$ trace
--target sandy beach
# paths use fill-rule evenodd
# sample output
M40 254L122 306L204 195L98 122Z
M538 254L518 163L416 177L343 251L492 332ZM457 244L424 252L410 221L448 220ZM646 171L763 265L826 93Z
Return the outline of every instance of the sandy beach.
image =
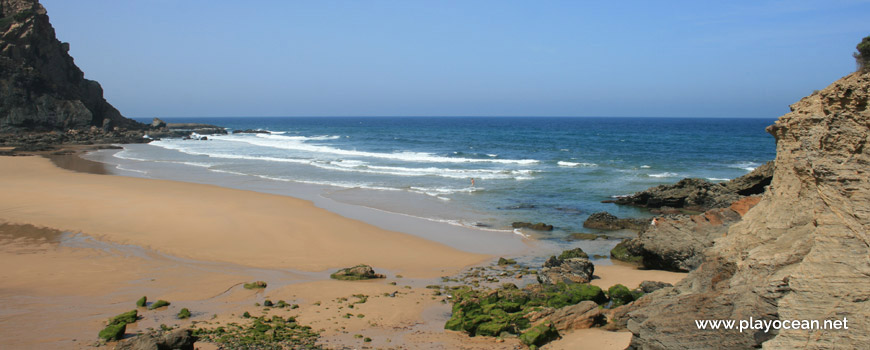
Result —
M107 318L133 308L133 302L143 295L173 302L165 311L140 311L144 317L127 330L128 335L164 324L188 327L204 321L219 325L237 321L242 313L296 317L303 323L321 331L321 343L328 347L335 345L417 349L512 349L522 345L515 339L500 341L442 330L451 306L425 285L474 265L492 264L493 256L470 253L408 234L384 230L313 206L310 202L289 197L196 184L74 172L59 168L43 157L0 157L0 247L0 264L16 268L0 270L0 303L11 306L0 311L0 338L4 338L4 348L89 348L96 343L96 334ZM640 270L628 265L597 266L595 284L605 288L618 282L632 287L644 280L678 281L684 274ZM572 332L544 348L569 348L622 349L629 343L629 333L592 330ZM363 282L330 281L327 274L335 269L366 262L387 275L387 279ZM270 299L299 305L298 309L263 308L255 305ZM267 281L270 287L259 291L245 290L240 284L256 280ZM177 320L174 315L185 306L194 314L190 320ZM367 295L367 301L349 310L355 295ZM372 340L366 344L356 335L364 335ZM86 172L95 164L84 164Z

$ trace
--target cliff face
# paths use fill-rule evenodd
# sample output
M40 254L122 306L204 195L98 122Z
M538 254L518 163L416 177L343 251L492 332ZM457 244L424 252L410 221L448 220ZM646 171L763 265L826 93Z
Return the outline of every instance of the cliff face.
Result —
M114 127L137 129L145 126L124 117L103 98L103 92L99 83L85 79L82 71L74 64L73 59L68 53L69 44L58 41L45 10L36 0L0 0L0 131L32 130L43 131L77 129L95 126L107 129Z
M627 326L634 335L630 348L643 349L749 348L756 347L783 349L863 348L870 343L870 173L870 157L866 152L870 137L870 113L867 109L867 100L870 95L870 73L854 73L791 106L792 110L767 129L777 139L777 153L771 186L760 202L707 251L705 261L676 286L650 294L648 305L632 313ZM849 330L782 330L766 333L762 330L698 330L693 319L724 319L747 320L751 318L770 320L811 320L848 319Z

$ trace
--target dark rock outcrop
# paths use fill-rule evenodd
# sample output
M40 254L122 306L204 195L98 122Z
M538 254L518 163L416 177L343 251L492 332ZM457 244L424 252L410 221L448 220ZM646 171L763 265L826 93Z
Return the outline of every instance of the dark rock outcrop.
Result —
M583 224L583 227L592 229L609 230L616 230L629 229L639 231L645 229L649 225L650 221L646 219L638 219L634 218L628 219L621 219L607 212L598 212L590 215Z
M633 333L630 349L688 349L711 348L746 349L750 348L791 349L865 348L870 341L870 262L870 210L870 157L866 147L870 141L870 111L867 106L870 89L870 73L854 73L792 105L792 110L767 129L777 140L776 164L771 184L761 201L706 252L704 262L673 288L664 289L642 298L648 305L629 313L628 329ZM693 320L723 319L746 320L750 317L756 320L848 320L848 329L783 329L766 332L762 329L726 330L698 330Z
M634 194L602 202L650 208L671 208L682 209L699 212L703 212L715 208L725 208L742 197L762 193L771 180L774 166L773 162L768 162L745 175L724 183L712 183L703 179L693 178L683 179L673 185L660 185Z
M44 7L35 0L0 0L0 132L7 133L25 131L66 131L72 129L80 130L96 127L105 132L117 130L143 129L145 125L124 117L103 98L103 92L99 83L84 78L83 72L75 65L72 57L68 54L69 44L58 41Z
M513 228L525 228L540 231L551 231L555 228L553 226L543 223L516 222L513 222L512 225Z
M235 134L241 134L239 133L248 134L271 134L271 132L264 130L244 129L246 130L233 130L232 133Z
M116 349L121 350L193 350L197 338L193 336L191 330L187 329L178 329L173 331L159 333L155 332L144 334L122 341L117 345Z

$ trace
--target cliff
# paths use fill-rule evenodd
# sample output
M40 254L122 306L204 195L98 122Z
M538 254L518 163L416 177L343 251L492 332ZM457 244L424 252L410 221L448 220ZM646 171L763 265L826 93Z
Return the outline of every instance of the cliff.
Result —
M870 341L870 182L870 158L865 150L870 140L870 113L867 109L867 100L870 93L870 73L853 73L791 106L792 110L767 129L777 140L777 153L771 185L757 205L749 211L706 251L703 263L676 286L658 291L647 296L643 307L629 314L628 327L633 334L631 349L763 348L790 349L864 348ZM849 330L743 330L697 330L694 319L725 319L746 320L750 318L767 320L848 320Z
M45 10L36 0L0 0L0 132L31 131L66 131L70 129L84 129L94 126L107 130L117 127L125 129L142 129L144 125L124 117L103 98L103 91L98 82L85 79L82 71L75 65L72 57L68 53L70 44L60 42L56 37Z

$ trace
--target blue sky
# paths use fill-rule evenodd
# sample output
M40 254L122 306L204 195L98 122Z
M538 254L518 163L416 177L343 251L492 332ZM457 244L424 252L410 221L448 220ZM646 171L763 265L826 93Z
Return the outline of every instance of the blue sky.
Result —
M61 41L71 42L71 54L87 78L101 82L107 99L127 117L220 116L658 116L687 117L776 117L788 112L788 105L855 70L851 55L861 38L870 34L868 1L520 1L298 1L42 0Z

